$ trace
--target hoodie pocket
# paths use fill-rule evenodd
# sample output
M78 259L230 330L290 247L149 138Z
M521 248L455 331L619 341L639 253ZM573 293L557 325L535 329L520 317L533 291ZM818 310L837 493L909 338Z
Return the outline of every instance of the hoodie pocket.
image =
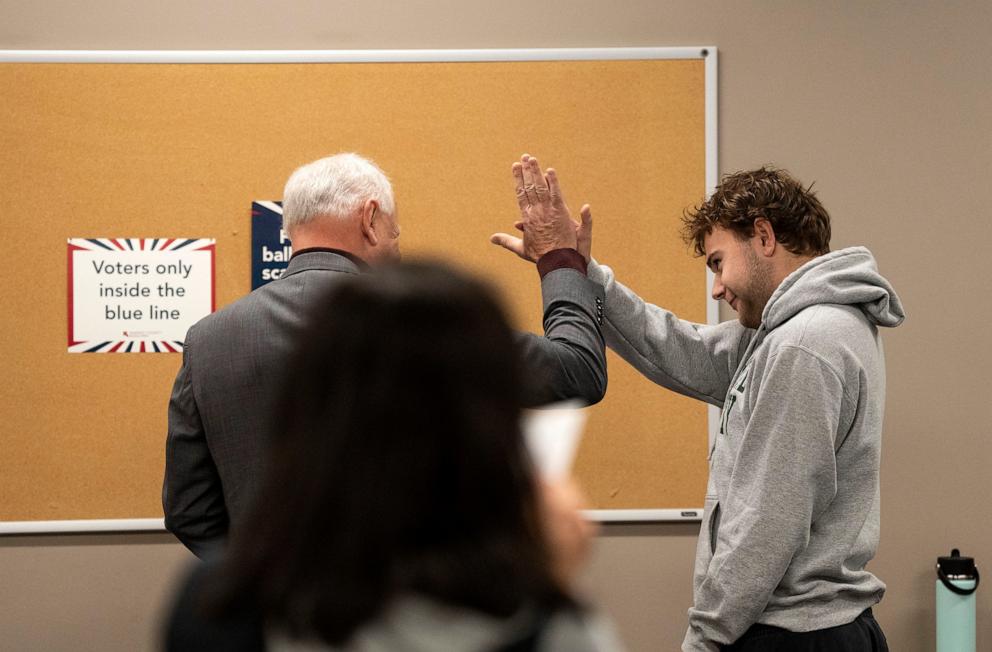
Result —
M710 555L715 554L715 549L721 513L720 512L720 505L717 496L707 497L707 502L712 501L712 507L709 514L707 527L708 531L708 542Z
M717 532L719 526L720 508L718 496L713 493L705 497L704 509L699 537L697 543L697 547L694 571L694 584L697 588L706 576L708 567L713 556Z

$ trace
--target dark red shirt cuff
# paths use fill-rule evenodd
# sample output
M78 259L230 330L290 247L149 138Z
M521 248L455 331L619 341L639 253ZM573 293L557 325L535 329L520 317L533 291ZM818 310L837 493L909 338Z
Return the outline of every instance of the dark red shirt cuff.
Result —
M576 250L571 248L562 248L550 251L543 255L537 262L537 268L542 280L549 272L562 268L569 268L576 269L586 276L587 272L587 262L583 256Z

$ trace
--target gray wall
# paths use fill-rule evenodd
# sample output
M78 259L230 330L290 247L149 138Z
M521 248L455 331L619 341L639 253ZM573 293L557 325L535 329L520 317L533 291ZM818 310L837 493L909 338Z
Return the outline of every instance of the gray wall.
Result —
M991 3L985 2L920 3L701 2L483 1L326 3L315 0L287 0L281 3L175 2L154 6L122 1L19 3L0 0L0 49L286 49L661 46L715 44L720 50L720 168L724 172L772 161L815 183L835 222L834 247L866 244L901 294L910 316L905 326L886 335L889 381L882 482L883 541L872 567L890 586L877 612L895 651L933 650L933 562L955 545L990 566L992 539L987 472L992 452L987 423L986 370L992 368L986 333L992 310L984 295L991 279L984 253L991 240L987 194L992 166ZM19 650L150 650L162 599L187 554L165 534L0 538L0 648ZM588 592L611 613L632 650L675 649L684 629L695 527L661 524L607 527L599 538L585 582ZM992 601L984 590L979 605L979 649L992 645ZM618 217L602 205L597 212L597 230L619 228Z

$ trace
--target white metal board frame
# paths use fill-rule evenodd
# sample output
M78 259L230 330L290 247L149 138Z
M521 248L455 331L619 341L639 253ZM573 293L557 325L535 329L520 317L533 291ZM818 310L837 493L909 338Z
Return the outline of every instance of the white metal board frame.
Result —
M717 133L717 48L713 46L685 47L577 48L532 49L402 50L195 50L179 51L105 50L0 50L0 63L146 63L150 64L199 63L363 63L388 62L484 62L578 60L695 59L705 60L705 172L707 197L711 194L718 182ZM109 519L103 520L29 521L0 522L0 534L20 534L149 531L164 531L164 519ZM701 521L703 508L692 507L672 509L639 509L587 510L587 517L602 522ZM712 297L713 274L707 268L707 322L715 325L719 320L718 303ZM708 406L708 432L710 448L714 440L719 419L719 408Z

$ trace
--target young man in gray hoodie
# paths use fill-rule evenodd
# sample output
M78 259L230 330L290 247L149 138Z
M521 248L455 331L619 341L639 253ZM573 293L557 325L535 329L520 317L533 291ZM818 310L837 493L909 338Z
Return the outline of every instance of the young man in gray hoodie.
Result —
M875 554L879 536L879 465L885 390L884 357L878 327L895 327L904 320L902 306L890 284L878 272L872 253L861 246L829 252L830 218L814 194L783 171L764 168L726 176L711 198L684 217L684 235L714 274L713 297L727 301L740 319L715 325L693 324L643 300L616 280L611 268L591 260L591 214L583 207L581 224L573 222L563 202L540 215L523 214L519 226L529 238L568 228L576 229L580 251L589 261L589 277L605 286L604 334L608 346L655 383L722 408L720 427L709 456L710 473L694 572L694 598L682 651L887 650L885 639L870 610L883 596L886 585L864 567ZM498 233L492 241L527 258L521 239ZM556 187L556 175L550 170L545 178Z

